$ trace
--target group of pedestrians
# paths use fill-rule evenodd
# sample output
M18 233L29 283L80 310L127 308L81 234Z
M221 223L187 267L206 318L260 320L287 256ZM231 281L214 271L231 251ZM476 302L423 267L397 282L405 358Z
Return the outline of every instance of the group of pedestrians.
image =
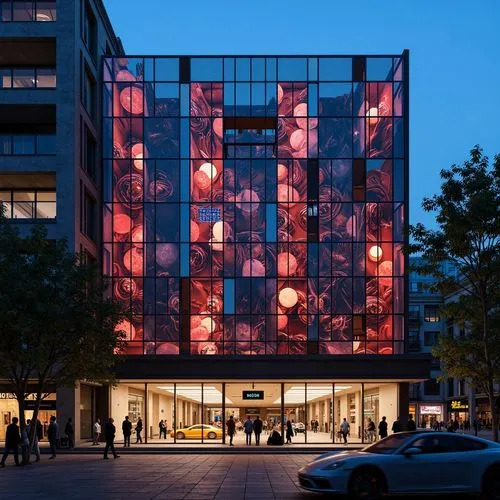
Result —
M6 428L5 449L0 463L0 467L5 467L5 463L10 453L12 452L16 466L22 465L19 460L19 446L22 445L30 448L30 442L29 437L31 432L33 426L34 430L33 442L28 455L28 464L32 454L34 454L36 463L40 461L40 452L39 441L43 439L44 435L44 429L42 423L37 418L36 422L28 419L25 427L22 431L18 425L19 421L18 417L13 417L11 422ZM55 416L51 416L47 431L47 435L49 442L51 453L50 459L56 458L56 444L58 433L58 427ZM71 424L71 419L68 420Z
M253 421L249 415L243 425L243 429L246 437L246 445L251 447L252 435L255 434L255 440L256 446L260 446L260 437L262 433L264 425L262 420L257 416ZM232 414L226 422L227 429L227 433L229 437L229 446L234 446L233 441L234 437L236 433L236 423Z

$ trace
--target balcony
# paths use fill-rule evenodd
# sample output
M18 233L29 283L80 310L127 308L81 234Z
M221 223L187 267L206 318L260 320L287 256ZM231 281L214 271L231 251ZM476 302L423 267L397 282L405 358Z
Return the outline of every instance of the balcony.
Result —
M1 22L55 22L57 19L56 0L33 0L29 1L11 0L4 0L0 2L1 16Z
M32 89L36 88L41 89L47 89L56 88L56 71L55 67L49 68L0 68L0 89Z

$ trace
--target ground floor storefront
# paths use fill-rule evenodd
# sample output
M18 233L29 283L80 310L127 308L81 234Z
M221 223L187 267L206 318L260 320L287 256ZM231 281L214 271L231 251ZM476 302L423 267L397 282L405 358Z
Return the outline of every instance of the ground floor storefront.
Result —
M405 390L404 383L372 381L362 382L345 380L319 381L220 381L203 381L122 381L110 391L110 414L118 425L117 441L122 440L121 423L127 415L133 424L132 443L138 439L135 430L140 417L143 427L141 438L144 442L169 445L193 443L208 444L229 442L226 423L232 415L236 428L235 445L245 443L245 422L249 419L253 422L258 416L263 423L262 439L263 444L274 430L286 437L286 429L289 421L293 432L291 438L292 443L303 444L344 443L342 432L344 418L348 425L349 432L345 439L350 443L368 443L377 439L377 432L370 431L370 421L377 427L384 416L390 429L399 414L401 388Z

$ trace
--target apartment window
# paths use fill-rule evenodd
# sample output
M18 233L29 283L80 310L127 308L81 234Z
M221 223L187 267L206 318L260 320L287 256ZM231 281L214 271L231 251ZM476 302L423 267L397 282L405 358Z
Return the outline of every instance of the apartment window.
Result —
M91 117L94 117L96 98L95 99L96 92L96 87L95 82L92 77L88 69L85 67L83 74L82 102L83 105Z
M85 44L89 52L95 61L97 57L97 22L89 3L86 1L83 19L83 30L82 37Z
M4 210L5 217L9 219L56 219L56 192L53 190L34 190L4 190L0 191L0 203Z
M410 292L414 293L418 293L422 292L423 286L422 287L422 282L418 281L410 281Z
M454 380L453 378L449 378L448 381L448 397L452 397L455 395L454 392Z
M438 322L440 321L440 317L439 310L438 306L430 305L425 305L424 308L424 320L427 322Z
M82 199L81 222L81 229L82 233L86 235L90 239L95 242L97 233L97 224L96 217L97 213L96 206L96 202L84 188L83 199Z
M8 89L21 89L44 88L56 88L56 69L52 67L42 68L4 68L6 67L0 69L0 82L1 88Z
M465 380L458 380L458 395L460 395L461 396L466 394L465 385Z
M1 16L2 21L7 22L53 22L57 20L56 0L34 0L30 1L18 0L0 0Z
M92 180L96 181L97 177L97 143L94 137L87 126L84 124L83 146L82 151L83 155L82 164L83 168Z
M409 305L408 313L408 317L409 319L418 320L420 317L420 306L418 305Z
M17 155L56 155L56 134L40 134L38 135L0 135L0 156Z
M440 395L440 383L435 379L437 378L432 378L430 379L425 381L424 384L424 395L431 396L436 396Z
M429 347L434 346L437 342L439 334L439 332L437 331L425 331L424 334L424 346L428 346Z
M408 350L411 351L418 351L420 348L419 330L409 330L408 343Z

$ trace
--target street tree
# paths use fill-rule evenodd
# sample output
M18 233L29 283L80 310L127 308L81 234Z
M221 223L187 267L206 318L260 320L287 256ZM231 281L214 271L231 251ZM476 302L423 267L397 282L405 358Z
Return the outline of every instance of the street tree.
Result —
M53 387L71 386L82 380L113 384L115 363L119 360L123 348L125 332L119 327L127 319L127 314L122 307L106 296L107 282L102 279L96 265L85 263L81 257L70 252L66 240L48 240L46 226L36 224L27 237L22 237L18 229L0 214L0 316L2 320L0 331L0 377L10 381L11 390L18 402L21 431L25 429L25 401L29 394L34 394L34 407L33 419L36 423L41 402L51 391ZM30 450L34 439L36 426L32 424L30 435Z
M461 336L442 335L432 353L443 361L445 376L467 380L477 390L487 395L491 409L494 441L498 441L499 413L500 400L496 391L500 378L500 165L500 154L491 163L480 147L476 146L470 151L470 158L461 165L454 165L439 172L442 180L440 193L422 201L423 210L436 215L436 228L429 228L420 223L409 227L413 242L410 246L410 253L420 253L422 257L414 268L419 274L434 276L435 281L431 288L445 296L452 297L441 308L445 316L461 327ZM458 273L446 273L444 263L451 263Z

